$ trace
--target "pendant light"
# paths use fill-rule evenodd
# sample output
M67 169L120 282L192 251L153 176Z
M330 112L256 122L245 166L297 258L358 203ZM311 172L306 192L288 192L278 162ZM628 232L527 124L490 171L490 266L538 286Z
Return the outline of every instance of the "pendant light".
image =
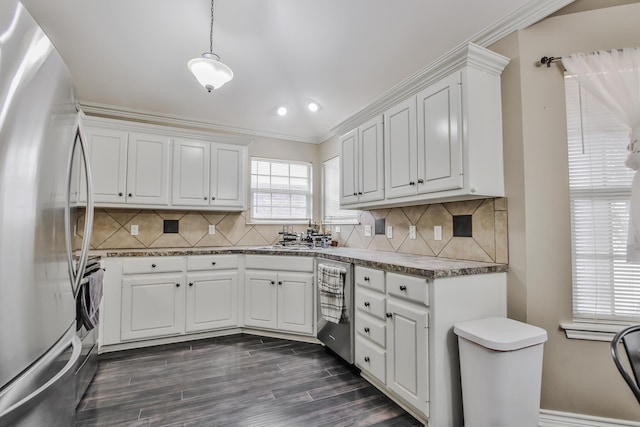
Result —
M203 53L201 57L192 59L188 62L188 68L193 74L199 83L209 92L222 86L233 78L233 72L228 66L221 62L219 56L213 52L213 32L214 10L214 1L211 0L210 40L210 47L209 52Z

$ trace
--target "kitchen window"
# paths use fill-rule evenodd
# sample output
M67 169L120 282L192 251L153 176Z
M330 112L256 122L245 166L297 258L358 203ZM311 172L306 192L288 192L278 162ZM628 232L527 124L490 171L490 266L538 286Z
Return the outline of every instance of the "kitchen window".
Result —
M251 218L252 222L271 223L307 223L312 217L312 167L311 163L259 158L252 157L251 162Z
M323 199L323 223L328 225L339 224L358 224L358 211L354 210L340 209L340 158L338 156L324 162L322 171L323 183L322 189Z
M598 340L608 340L623 325L640 320L640 264L626 263L626 250L629 213L629 202L634 171L624 165L627 154L628 131L613 118L598 100L580 87L576 79L568 75L565 78L571 219L573 295L573 323L563 325L568 337Z

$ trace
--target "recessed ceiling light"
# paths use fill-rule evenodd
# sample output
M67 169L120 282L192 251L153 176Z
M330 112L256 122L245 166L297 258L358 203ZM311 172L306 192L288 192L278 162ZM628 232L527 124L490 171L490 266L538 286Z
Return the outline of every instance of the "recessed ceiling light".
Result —
M309 111L313 112L317 112L319 110L319 106L316 102L312 101L309 101L307 105L309 110Z
M287 107L285 106L281 106L277 108L277 113L279 116L283 116L287 115L288 111Z

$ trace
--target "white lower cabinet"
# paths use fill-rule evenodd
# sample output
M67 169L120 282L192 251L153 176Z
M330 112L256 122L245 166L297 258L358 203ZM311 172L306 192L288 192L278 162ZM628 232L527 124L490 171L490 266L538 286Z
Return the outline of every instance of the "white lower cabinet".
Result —
M124 258L121 263L120 316L120 332L117 340L113 338L113 327L108 325L103 344L116 344L122 341L140 340L235 327L238 327L238 297L240 290L237 255L214 255L210 256ZM109 304L105 316L110 319L114 310L111 303L114 299L108 281L105 285L105 304Z
M429 415L428 398L429 381L428 372L428 310L423 301L417 303L411 300L403 301L392 296L395 288L401 286L404 292L422 286L426 290L428 285L425 279L395 274L392 278L385 280L384 273L380 271L362 267L356 267L356 309L355 328L357 333L355 345L356 365L367 374L372 376L385 388L425 416ZM412 289L406 286L411 283ZM396 284L399 279L401 284Z
M245 326L255 327L307 334L313 334L313 273L254 271L247 271L245 275Z
M170 273L168 274L156 274L125 277L122 282L122 327L121 336L122 340L143 339L154 337L179 334L184 332L185 296L183 283L184 277L182 273Z
M186 303L186 332L195 332L237 326L238 322L237 308L238 292L238 271L228 271L226 272L200 272L187 274Z
M244 322L245 326L311 335L315 334L314 313L314 284L313 267L314 259L310 257L296 257L265 255L245 255L245 289Z
M428 391L429 387L428 366L428 318L427 309L416 304L405 303L389 297L387 304L387 311L390 315L387 325L387 386L406 401L424 414L428 416Z
M462 408L457 340L453 332L453 325L460 321L495 316L506 317L506 273L499 273L455 276L431 279L357 266L354 271L355 283L355 363L361 369L363 377L371 382L415 416L430 426L462 426Z

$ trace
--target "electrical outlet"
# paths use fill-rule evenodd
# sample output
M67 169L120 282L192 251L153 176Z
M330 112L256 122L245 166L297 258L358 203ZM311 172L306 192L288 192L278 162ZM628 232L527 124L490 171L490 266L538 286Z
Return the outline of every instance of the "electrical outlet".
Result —
M372 235L372 226L370 225L365 225L364 228L364 236L367 237L371 237Z
M439 241L443 240L442 239L442 227L440 226L434 226L434 240Z
M413 239L412 240L416 239L416 226L414 225L410 225L409 228L409 239Z
M138 235L139 233L139 229L138 225L131 225L131 235L134 236Z
M208 234L211 235L215 234L216 233L216 229L214 224L210 224L208 228Z
M393 237L393 233L392 226L387 226L386 229L386 237L390 239Z
M335 226L334 228L336 233L340 233L341 231L341 227L339 226Z

